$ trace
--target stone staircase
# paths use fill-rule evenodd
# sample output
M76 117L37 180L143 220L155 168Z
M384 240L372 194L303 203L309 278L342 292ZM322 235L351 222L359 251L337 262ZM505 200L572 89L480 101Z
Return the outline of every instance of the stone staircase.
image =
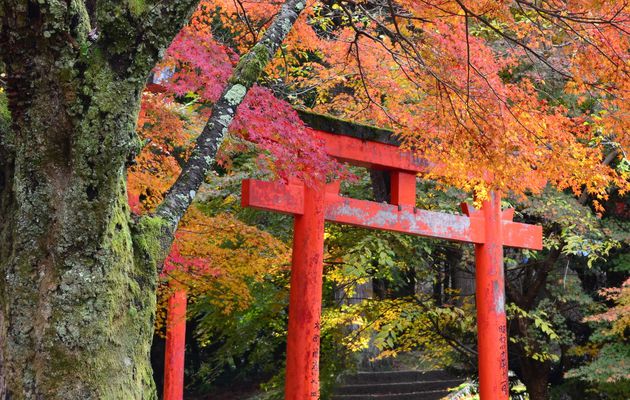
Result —
M335 391L332 400L434 400L441 399L449 394L448 389L459 385L465 380L441 370L431 371L410 371L362 372L346 376L342 384Z

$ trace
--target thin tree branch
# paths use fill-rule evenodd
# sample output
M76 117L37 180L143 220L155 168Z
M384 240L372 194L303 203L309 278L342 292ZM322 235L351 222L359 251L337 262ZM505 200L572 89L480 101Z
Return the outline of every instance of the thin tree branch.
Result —
M465 22L465 30L466 42L467 64L467 82L466 89L467 87L466 98L466 107L469 107L470 92L471 80L471 74L470 72L471 68L470 39L469 34L470 36L469 23L469 17L466 11L464 16Z
M254 29L248 16L245 8L241 0L234 0L236 11L238 16L245 22L249 32L252 36L252 44L256 43L258 39L258 32ZM239 11L239 7L242 11L242 17Z
M573 79L572 75L555 67L542 55L521 41L514 38L493 25L492 23L482 16L473 12L460 0L455 0L464 12L472 16L503 38L521 48L532 55L552 70L562 76L568 79Z

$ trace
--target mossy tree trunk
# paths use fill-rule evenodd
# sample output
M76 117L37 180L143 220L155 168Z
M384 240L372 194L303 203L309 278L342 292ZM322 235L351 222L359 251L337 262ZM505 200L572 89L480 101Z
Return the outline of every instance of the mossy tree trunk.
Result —
M0 387L0 399L144 399L156 397L149 362L155 304L156 268L144 230L152 227L145 222L139 228L131 221L126 199L125 164L139 144L134 132L141 92L148 73L196 5L197 0L146 3L140 0L126 2L63 0L0 0L0 61L6 65L8 105L11 115L9 125L0 125Z
M239 104L285 38L305 5L305 0L287 0L259 43L242 60L200 137L191 158L155 216L146 216L135 222L130 219L126 194L125 164L138 148L135 127L142 88L150 71L169 42L188 19L198 0L144 2L140 0L122 2L86 0L0 0L0 61L7 65L10 126L0 125L0 274L0 398L75 399L144 399L156 397L149 361L158 270L171 244L174 231L204 179Z

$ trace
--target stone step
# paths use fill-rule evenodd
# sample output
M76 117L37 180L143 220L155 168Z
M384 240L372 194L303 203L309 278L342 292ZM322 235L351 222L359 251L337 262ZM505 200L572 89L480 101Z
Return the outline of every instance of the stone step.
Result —
M449 388L458 386L463 381L460 379L450 379L446 380L442 380L402 382L373 383L365 384L345 384L336 388L335 393L341 395L356 395L363 394L367 395L380 394L404 394L422 392L428 392L440 390L445 390Z
M447 396L450 393L444 389L439 391L427 391L399 394L374 394L370 395L362 394L333 395L332 400L439 400Z
M422 381L451 380L455 377L444 370L440 370L424 371L408 370L404 371L363 372L359 372L355 374L346 376L343 382L347 385L371 384L382 383L411 382Z

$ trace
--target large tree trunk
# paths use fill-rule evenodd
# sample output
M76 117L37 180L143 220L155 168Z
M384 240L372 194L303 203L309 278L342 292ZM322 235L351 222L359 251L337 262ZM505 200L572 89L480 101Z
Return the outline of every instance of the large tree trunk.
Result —
M13 397L46 398L147 398L152 391L150 367L147 362L152 329L156 273L134 262L125 187L124 164L132 144L140 87L128 82L116 82L114 72L104 64L85 67L86 82L72 79L64 82L58 71L49 67L55 63L55 56L42 52L34 55L30 66L21 70L23 63L8 64L14 127L12 132L13 164L4 170L8 173L1 212L4 216L0 263L4 279L2 290L1 337L4 355L3 374ZM93 86L96 96L75 99L80 88Z
M111 2L49 1L31 2L4 0L1 4L0 54L6 66L11 128L0 133L0 308L0 399L144 399L156 397L149 359L155 306L156 266L150 259L145 235L131 235L134 228L126 202L125 163L136 146L135 124L144 80L160 54L192 12L195 0L150 8L142 2Z
M529 336L530 321L525 317L518 317L512 322L510 334L512 336L518 337L522 342L511 345L511 352L518 354L517 363L517 368L514 368L518 376L525 385L531 400L549 400L549 392L548 388L551 371L551 365L550 361L541 362L532 358L528 353L531 351L539 351L539 345L532 339ZM521 307L524 305L516 303Z

